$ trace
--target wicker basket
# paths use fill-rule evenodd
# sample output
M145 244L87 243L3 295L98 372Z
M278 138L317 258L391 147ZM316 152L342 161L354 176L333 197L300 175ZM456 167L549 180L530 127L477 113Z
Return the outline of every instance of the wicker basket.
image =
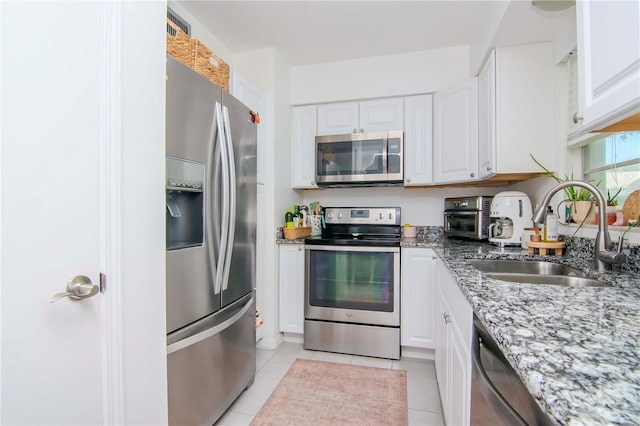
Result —
M229 65L216 55L203 43L193 38L192 43L193 67L194 70L228 92L229 92Z
M192 39L174 23L167 18L167 25L175 31L175 36L172 36L167 30L167 53L188 67L193 68L192 43Z
M229 65L216 55L203 43L196 39L192 39L173 22L167 19L167 26L172 28L176 32L174 37L167 30L167 53L225 90L229 93L229 80L230 70Z
M297 228L283 228L284 238L288 240L293 240L298 239L305 238L311 235L311 227L299 227Z

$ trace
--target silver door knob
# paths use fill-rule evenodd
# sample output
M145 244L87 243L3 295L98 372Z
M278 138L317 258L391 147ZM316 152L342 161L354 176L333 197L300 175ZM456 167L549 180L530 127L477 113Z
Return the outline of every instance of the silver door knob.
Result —
M573 119L573 123L576 124L583 120L584 117L580 114L579 113L575 113L572 118Z
M95 295L99 292L100 288L98 285L94 285L88 277L80 275L71 279L67 284L64 292L55 294L48 302L52 303L63 298L68 297L72 300L81 300L89 298Z

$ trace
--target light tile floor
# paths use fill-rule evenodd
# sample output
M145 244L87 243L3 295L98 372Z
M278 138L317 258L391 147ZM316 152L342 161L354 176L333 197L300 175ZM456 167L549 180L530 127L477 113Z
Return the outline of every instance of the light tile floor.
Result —
M399 361L314 351L303 350L302 344L285 342L275 350L257 349L257 371L254 384L239 397L220 420L215 424L222 426L234 426L249 425L262 406L279 383L295 360L299 358L400 370L407 370L407 385L409 425L440 426L444 424L441 412L440 399L436 381L434 361L409 358L403 358Z

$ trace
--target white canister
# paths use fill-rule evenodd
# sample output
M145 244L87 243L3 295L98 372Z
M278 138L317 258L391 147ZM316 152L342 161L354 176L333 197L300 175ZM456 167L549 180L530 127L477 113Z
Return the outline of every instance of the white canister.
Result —
M417 228L414 226L405 225L403 228L403 237L406 238L416 238L417 236Z

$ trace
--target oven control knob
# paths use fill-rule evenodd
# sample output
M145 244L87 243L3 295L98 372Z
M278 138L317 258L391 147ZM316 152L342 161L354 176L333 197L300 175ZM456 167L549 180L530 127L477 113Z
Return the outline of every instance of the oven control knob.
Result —
M328 219L332 219L333 215L332 213L328 213L327 216Z
M383 218L383 213L379 213L379 219L382 220Z
M393 219L393 214L391 213L389 213L388 217L390 220Z
M342 213L338 213L338 219L342 219Z

